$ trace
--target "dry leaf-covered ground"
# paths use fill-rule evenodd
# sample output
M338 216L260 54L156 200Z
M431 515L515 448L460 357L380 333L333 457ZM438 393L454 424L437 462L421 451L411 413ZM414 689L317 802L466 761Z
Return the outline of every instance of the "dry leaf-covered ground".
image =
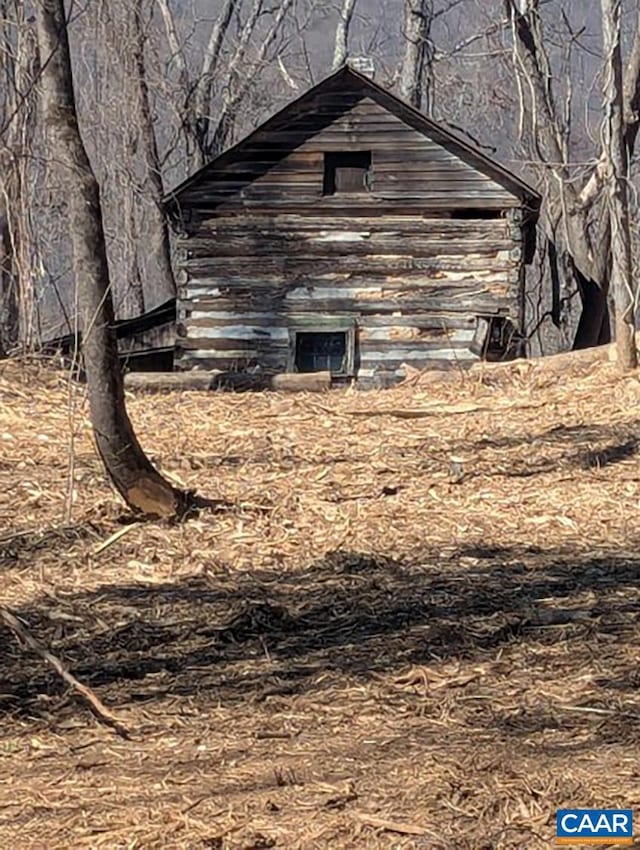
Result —
M231 506L183 524L122 524L120 507L93 452L82 393L59 372L0 363L0 558L3 602L129 725L132 740L124 740L97 721L40 659L19 649L9 632L0 629L0 847L40 850L87 848L245 848L390 848L445 850L536 850L552 843L557 806L636 806L640 801L640 646L639 459L640 385L636 377L619 378L609 365L558 379L511 371L492 387L478 377L439 387L422 382L382 392L338 391L321 395L171 393L129 398L130 411L143 444L167 475Z

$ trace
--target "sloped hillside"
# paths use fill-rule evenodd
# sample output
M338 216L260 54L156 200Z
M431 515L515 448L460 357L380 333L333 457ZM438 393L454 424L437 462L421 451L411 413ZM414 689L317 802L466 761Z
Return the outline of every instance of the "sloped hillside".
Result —
M640 382L603 364L553 378L524 366L433 384L419 376L396 390L362 393L347 390L315 395L172 393L130 396L129 408L142 442L166 475L226 504L183 525L126 522L93 451L82 390L46 367L0 363L0 538L3 602L128 724L132 739L124 741L99 723L47 667L0 633L0 847L56 848L430 848L434 850L536 850L553 842L557 806L637 806L638 675L639 615Z

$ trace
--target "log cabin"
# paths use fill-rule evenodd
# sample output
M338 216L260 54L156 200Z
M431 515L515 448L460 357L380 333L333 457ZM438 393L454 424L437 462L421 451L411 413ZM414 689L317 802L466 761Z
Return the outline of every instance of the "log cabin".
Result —
M359 385L385 386L403 378L406 368L463 367L480 358L505 359L522 354L525 266L532 258L540 197L530 186L457 134L420 113L348 64L317 84L173 190L164 201L176 235L178 283L175 368L273 374L329 371L335 382L358 380Z

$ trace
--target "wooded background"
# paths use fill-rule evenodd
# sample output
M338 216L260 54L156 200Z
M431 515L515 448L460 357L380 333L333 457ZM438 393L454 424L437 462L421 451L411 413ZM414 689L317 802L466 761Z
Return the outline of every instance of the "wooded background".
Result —
M581 297L570 272L578 272L585 289L602 283L589 315L605 307L610 270L610 227L601 230L604 163L603 90L607 66L603 43L608 4L528 0L296 0L72 0L66 4L78 114L84 141L100 186L112 288L117 317L134 316L174 295L169 234L160 203L163 193L351 56L370 56L375 61L376 79L471 141L542 190L550 200L547 230L553 233L556 266L564 272L551 290L547 266L527 284L529 332L536 339L533 352L570 347L577 331L585 344L604 340L602 327L580 327ZM41 72L32 0L0 0L0 275L0 351L30 351L43 339L74 329L77 311L71 259L67 198L48 145L39 100ZM622 60L625 71L625 118L627 129L637 124L638 34L638 1L622 3ZM542 244L537 261L547 265L549 246ZM633 178L633 137L628 145ZM633 189L628 198L633 211L636 201Z

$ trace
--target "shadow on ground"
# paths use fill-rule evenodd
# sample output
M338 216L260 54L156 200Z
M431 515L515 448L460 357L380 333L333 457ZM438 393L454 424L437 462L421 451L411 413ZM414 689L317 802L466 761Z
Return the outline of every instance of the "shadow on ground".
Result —
M619 425L558 425L536 435L527 434L515 436L487 437L475 443L473 447L476 451L517 450L527 445L531 448L526 457L518 456L513 458L506 469L501 469L498 474L516 478L529 477L562 469L577 469L587 470L604 468L633 458L640 448L640 441L637 437L640 420ZM460 445L457 450L462 452L468 446Z
M640 712L630 711L623 698L634 696L640 681L633 659L640 628L639 559L624 557L581 559L537 551L477 547L464 549L445 559L430 551L412 564L340 550L298 573L214 573L175 584L111 586L59 600L44 598L18 614L30 625L35 635L61 656L74 672L115 705L184 697L217 704L256 704L273 697L321 692L355 680L364 683L386 674L398 675L415 666L434 666L453 660L462 664L500 661L506 675L526 675L528 665L556 667L561 678L565 668L590 670L593 678L593 697L581 709L597 718L600 740L635 740L640 732ZM60 681L36 659L21 652L6 633L0 646L0 711L37 718L47 701L64 693ZM493 713L492 722L507 734L518 736L559 724L557 715L524 706L519 712ZM564 717L563 723L578 723L579 714Z

